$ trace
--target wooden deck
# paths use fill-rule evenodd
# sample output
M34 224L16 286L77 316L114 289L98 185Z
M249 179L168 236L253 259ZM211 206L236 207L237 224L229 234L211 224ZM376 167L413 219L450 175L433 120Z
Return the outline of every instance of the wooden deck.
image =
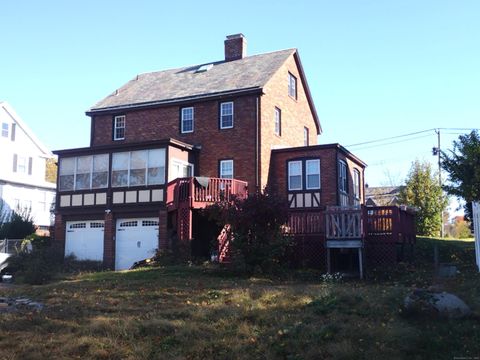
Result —
M196 177L191 177L187 178L178 178L167 184L167 195L166 204L169 211L177 209L183 205L192 209L199 208L203 208L214 203L230 199L234 196L244 198L248 195L248 182L232 179Z

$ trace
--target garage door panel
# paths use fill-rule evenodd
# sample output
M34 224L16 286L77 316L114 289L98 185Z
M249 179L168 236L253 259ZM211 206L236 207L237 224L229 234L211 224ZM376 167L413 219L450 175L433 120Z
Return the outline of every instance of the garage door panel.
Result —
M67 222L66 229L65 256L74 255L79 260L88 260L103 261L104 247L104 221L77 221L75 222Z
M121 270L128 269L136 262L154 256L158 246L158 218L143 218L139 219L121 219L117 220L116 235L116 243L115 270Z

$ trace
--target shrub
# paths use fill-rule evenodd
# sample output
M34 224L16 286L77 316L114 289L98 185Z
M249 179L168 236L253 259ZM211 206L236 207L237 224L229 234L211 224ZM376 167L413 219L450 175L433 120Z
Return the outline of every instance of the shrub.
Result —
M237 251L241 256L235 259L243 262L246 271L250 274L258 270L268 273L280 269L284 263L286 251L290 243L289 238L283 233L282 228L288 219L288 203L283 199L264 192L252 195L245 199L236 199L213 205L206 210L212 219L216 220L219 225L230 224L232 233L231 245L233 252Z
M22 251L15 255L9 258L9 270L14 273L17 279L23 280L23 282L34 285L43 284L51 280L54 274L60 270L63 260L63 256L58 250L51 246L51 242L49 237L33 236L25 241L31 243L31 251ZM22 244L22 248L25 248L25 244Z

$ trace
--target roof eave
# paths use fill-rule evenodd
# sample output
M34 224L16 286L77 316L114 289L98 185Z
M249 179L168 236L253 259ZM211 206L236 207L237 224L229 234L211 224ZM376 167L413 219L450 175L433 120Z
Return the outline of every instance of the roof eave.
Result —
M310 90L305 74L300 58L298 51L299 50L296 50L293 55L299 69L299 73L303 84L308 103L309 103L310 109L315 121L316 126L317 134L318 135L322 134L323 131L320 122L316 109Z
M263 91L263 87L253 87L249 88L206 94L201 94L193 96L146 102L130 104L125 104L101 108L93 108L86 111L86 115L89 116L107 113L129 110L141 109L161 106L165 106L204 100L206 99L211 100L228 96L239 95L257 94Z

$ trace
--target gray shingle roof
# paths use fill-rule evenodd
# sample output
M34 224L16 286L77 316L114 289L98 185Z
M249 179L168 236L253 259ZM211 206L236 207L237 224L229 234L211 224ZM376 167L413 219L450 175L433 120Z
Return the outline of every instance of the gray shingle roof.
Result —
M295 48L252 56L237 60L225 62L226 61L215 62L208 71L198 72L199 68L204 64L156 72L141 74L127 83L114 93L101 100L90 109L91 112L125 107L145 105L206 96L242 90L255 89L261 89L290 56L295 53Z

